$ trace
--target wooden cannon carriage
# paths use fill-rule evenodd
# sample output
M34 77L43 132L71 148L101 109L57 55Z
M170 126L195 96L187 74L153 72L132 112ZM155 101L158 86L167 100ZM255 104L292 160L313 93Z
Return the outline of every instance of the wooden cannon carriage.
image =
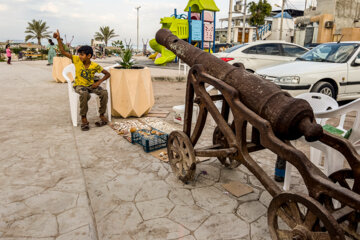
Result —
M174 36L169 30L162 29L157 32L156 38L157 42L165 46L191 67L188 77L183 131L174 131L170 134L167 147L171 167L180 180L186 183L193 180L196 168L196 156L203 157L217 157L224 166L234 168L242 164L252 172L273 197L268 209L268 224L272 239L347 239L360 239L359 229L360 211L360 157L348 141L325 132L320 125L316 124L313 112L309 104L303 100L293 98L274 84L246 71L242 64L230 65ZM248 153L259 150L267 148L297 168L303 179L308 191L308 195L282 191L278 186L253 159ZM329 176L324 175L303 153L290 144L290 140L296 139L304 135L307 141L319 141L334 148L343 154L350 165L350 169L344 169L336 172ZM201 148L195 148L204 127L209 112L217 124L213 134L213 145ZM193 108L193 104L198 104L200 110L193 132L191 127ZM222 94L216 95L210 95L205 88L205 83L213 86ZM213 102L223 100L222 111L218 110ZM251 136L247 136L247 124L252 126ZM229 116L230 110L234 117L233 121L229 123ZM348 180L354 184L349 185Z

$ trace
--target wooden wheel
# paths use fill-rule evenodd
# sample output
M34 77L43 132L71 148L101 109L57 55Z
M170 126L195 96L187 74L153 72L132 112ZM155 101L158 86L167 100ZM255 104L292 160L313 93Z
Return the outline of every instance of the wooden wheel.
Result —
M272 239L300 240L345 240L343 232L341 228L332 215L318 202L314 199L306 195L287 193L281 193L272 200L268 209L268 221L269 229Z
M169 161L173 171L180 180L186 184L194 179L196 167L196 160L194 151L193 146L188 136L184 132L180 131L174 131L170 133L167 146Z
M324 196L323 201L325 208L331 213L343 213L339 219L337 219L346 235L350 236L354 239L360 240L360 232L356 230L358 230L360 219L360 212L352 209L332 198L328 196ZM331 174L328 178L335 183L347 189L353 190L354 184L354 178L353 171L349 169L342 169ZM340 214L335 214L338 215Z
M218 126L214 129L213 138L213 145L220 144L222 148L228 148L229 146L224 135L223 134L220 130ZM232 169L237 168L240 164L241 163L232 157L218 157L218 160L226 167Z

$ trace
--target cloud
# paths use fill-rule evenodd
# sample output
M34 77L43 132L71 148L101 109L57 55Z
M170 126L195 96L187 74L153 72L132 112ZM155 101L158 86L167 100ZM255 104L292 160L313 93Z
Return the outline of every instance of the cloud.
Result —
M41 8L39 8L41 12L57 13L59 12L59 9L54 3L50 2L45 4L44 4L39 7Z
M10 8L5 4L1 4L0 2L0 12L2 11L6 11Z

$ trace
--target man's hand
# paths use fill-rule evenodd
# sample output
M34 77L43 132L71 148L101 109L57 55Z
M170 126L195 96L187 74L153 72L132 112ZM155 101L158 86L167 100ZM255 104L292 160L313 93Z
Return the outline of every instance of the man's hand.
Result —
M99 81L91 85L92 90L93 89L95 89L102 83Z
M60 34L58 29L55 33L54 31L53 38L57 39L60 38Z
M58 44L58 48L59 48L61 54L62 54L66 57L67 57L72 60L72 54L68 52L65 51L63 44L61 40L59 30L57 30L53 35L53 37L57 39Z

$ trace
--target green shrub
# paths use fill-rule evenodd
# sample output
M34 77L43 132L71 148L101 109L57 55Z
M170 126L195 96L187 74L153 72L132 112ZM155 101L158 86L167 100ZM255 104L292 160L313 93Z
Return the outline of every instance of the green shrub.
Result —
M19 48L11 48L12 53L17 54L22 50Z

